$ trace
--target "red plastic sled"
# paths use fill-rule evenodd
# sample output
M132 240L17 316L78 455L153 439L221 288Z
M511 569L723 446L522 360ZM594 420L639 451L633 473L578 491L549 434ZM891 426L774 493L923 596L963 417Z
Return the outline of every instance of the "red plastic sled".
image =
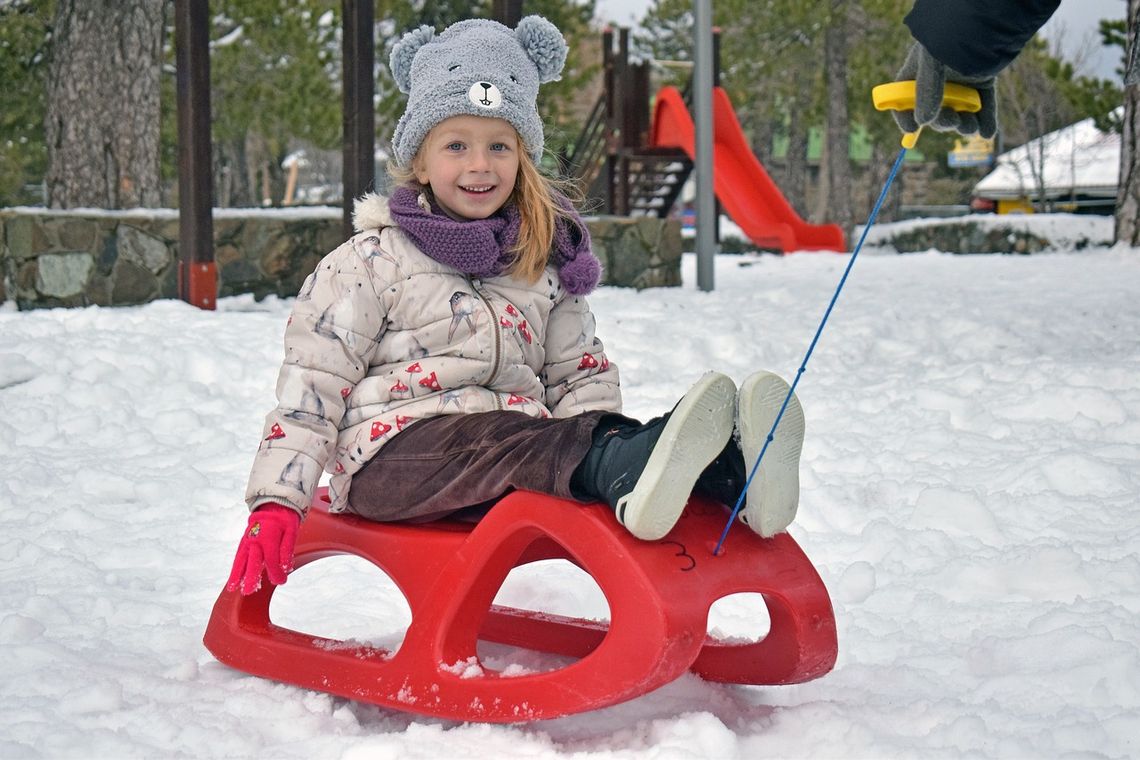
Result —
M693 497L673 532L659 542L641 542L620 528L609 509L521 491L506 496L476 525L444 521L425 525L383 524L327 512L327 496L322 489L300 531L295 566L343 553L364 558L388 574L406 596L413 619L397 652L309 635L274 625L267 614L274 587L267 583L249 598L223 590L216 603L203 641L219 661L252 674L390 708L457 720L512 722L546 719L600 708L637 697L670 682L689 669L707 680L749 684L790 684L817 678L832 669L837 655L836 627L829 597L815 569L789 534L763 540L740 525L731 532L720 555L711 554L727 514L721 506ZM568 559L591 575L606 597L612 614L609 624L491 604L511 568L540 559ZM771 626L762 640L740 644L714 639L706 634L708 610L718 598L742 592L763 593ZM579 658L568 666L548 672L507 675L480 663L475 649L478 639Z

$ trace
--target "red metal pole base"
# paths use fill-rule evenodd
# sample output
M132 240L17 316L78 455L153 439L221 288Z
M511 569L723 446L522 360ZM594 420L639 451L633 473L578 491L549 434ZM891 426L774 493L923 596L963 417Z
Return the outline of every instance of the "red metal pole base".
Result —
M215 310L217 294L217 271L215 262L180 262L178 282L178 290L181 298L188 303L205 310Z

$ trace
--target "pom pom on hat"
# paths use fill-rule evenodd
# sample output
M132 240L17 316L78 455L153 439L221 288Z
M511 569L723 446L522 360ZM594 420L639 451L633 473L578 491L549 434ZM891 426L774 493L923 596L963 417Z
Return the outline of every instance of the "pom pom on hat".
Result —
M540 82L555 81L559 79L568 54L568 47L561 33L552 23L540 16L533 15L522 18L515 31L521 45L535 64L538 70Z
M400 91L406 94L411 91L411 67L415 55L423 45L431 41L434 36L434 28L427 25L421 25L420 27L405 34L393 48L390 56L389 65Z

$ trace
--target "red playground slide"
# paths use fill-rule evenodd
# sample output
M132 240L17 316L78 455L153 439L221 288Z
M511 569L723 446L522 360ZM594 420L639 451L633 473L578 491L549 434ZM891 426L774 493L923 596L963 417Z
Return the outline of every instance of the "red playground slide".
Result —
M809 224L798 215L750 149L728 97L722 88L716 87L713 94L714 128L714 180L715 192L726 212L758 247L786 252L802 250L829 250L843 252L847 250L841 228L835 224L817 225ZM695 158L694 123L679 91L673 87L664 87L657 94L649 143L656 147L675 147L684 150L690 158Z

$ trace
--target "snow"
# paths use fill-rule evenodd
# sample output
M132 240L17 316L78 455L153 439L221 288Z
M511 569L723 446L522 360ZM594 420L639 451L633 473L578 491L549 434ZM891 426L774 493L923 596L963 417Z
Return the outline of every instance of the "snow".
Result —
M236 28L210 44L211 49L225 47L233 44L244 38L244 26L239 24Z
M1115 198L1119 179L1121 134L1101 132L1090 117L1057 131L1037 138L998 157L995 169L976 184L973 195L993 199L1008 199L1035 195L1039 176L1049 198L1066 197L1072 194L1106 195Z
M0 758L310 757L369 758L504 757L610 759L805 757L1134 757L1140 754L1140 508L1140 251L1116 247L1025 256L863 255L857 263L798 389L808 419L800 513L790 532L816 564L833 598L841 648L835 670L812 683L774 688L712 684L690 675L641 698L600 711L527 725L462 724L383 709L248 676L217 663L200 642L245 521L244 484L272 393L290 301L227 298L211 313L166 300L139 307L17 312L9 303L0 318ZM621 366L629 414L646 417L665 411L703 371L715 367L739 380L758 367L794 374L847 260L833 253L718 257L715 293L696 291L694 258L685 257L683 288L644 291L604 288L590 298L611 357ZM396 587L361 560L331 557L299 570L273 600L275 620L309 632L389 647L400 640L411 616ZM499 601L585 617L605 616L605 599L582 571L557 561L512 574ZM731 637L756 638L767 624L755 594L718 601L709 626ZM542 670L542 662L519 656L511 672Z

